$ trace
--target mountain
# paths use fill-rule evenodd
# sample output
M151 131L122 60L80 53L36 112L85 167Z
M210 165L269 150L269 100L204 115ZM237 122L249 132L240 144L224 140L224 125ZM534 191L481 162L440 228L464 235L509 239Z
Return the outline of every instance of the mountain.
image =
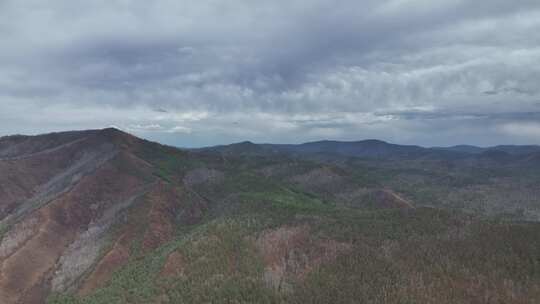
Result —
M540 146L532 145L515 146L513 145L504 145L489 147L480 147L469 145L460 145L449 147L436 147L428 148L412 145L403 145L393 144L378 140L370 139L372 140L352 141L332 141L328 140L304 143L300 144L257 144L250 142L246 142L198 149L201 151L228 154L259 155L270 155L279 153L300 156L333 156L341 158L348 157L379 159L387 160L392 159L405 160L426 158L449 159L460 159L473 157L482 154L488 154L492 152L503 152L516 157L521 157L540 152Z
M432 152L428 149L417 146L408 146L392 144L377 140L365 140L363 141L348 142L332 141L321 141L305 143L296 145L290 144L255 144L250 142L246 142L229 145L212 147L201 149L204 151L211 151L226 154L236 153L238 151L244 154L258 155L287 154L301 156L312 155L327 156L350 157L378 158L382 159L395 158L405 158L420 157L428 155Z
M463 153L474 154L479 154L487 150L487 148L483 148L475 146L469 145L455 145L457 146L447 147L436 147L433 149L451 151Z
M490 147L479 147L467 145L457 145L459 146L447 147L437 147L433 149L450 151L466 153L473 154L480 154L489 151L495 151L504 152L513 155L526 155L540 152L540 146L534 145L524 145L520 146L516 145L502 145Z
M115 129L105 129L29 136L8 136L0 139L0 303L352 303L481 303L493 301L503 303L537 303L540 299L540 223L538 154L529 154L518 159L506 152L472 155L411 146L399 146L373 140L347 143L326 141L297 145L259 145L249 142L205 149L183 150L143 140Z
M501 146L496 146L488 149L494 150L501 151L514 155L526 155L534 153L539 153L540 151L540 146L534 145L524 145L520 146L512 145L499 145Z
M267 157L271 158L286 157L326 163L337 165L347 163L351 161L358 162L363 159L370 166L377 162L387 163L391 166L401 166L408 164L415 168L419 168L426 164L447 167L482 167L486 169L495 168L499 169L503 166L518 167L526 167L537 168L537 164L534 160L534 155L540 153L540 146L497 146L485 148L467 145L461 145L450 147L437 147L427 148L418 146L393 144L378 140L348 141L350 142L325 140L300 144L258 144L247 142L196 149L195 151L212 155L219 155L223 157L233 156L254 157Z
M416 157L426 155L429 151L418 146L407 146L391 144L377 140L365 140L363 141L350 142L328 141L322 141L306 143L298 145L269 145L266 146L281 151L302 154L327 154L343 156L348 156L373 158Z

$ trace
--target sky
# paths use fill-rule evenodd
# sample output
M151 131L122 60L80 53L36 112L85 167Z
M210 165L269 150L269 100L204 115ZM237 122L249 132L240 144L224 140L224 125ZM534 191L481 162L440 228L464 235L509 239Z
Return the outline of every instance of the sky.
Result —
M116 127L139 136L175 146L196 147L244 141L279 143L297 143L322 139L357 140L374 138L396 143L428 146L518 144L540 144L540 1L536 0L361 0L199 0L195 1L165 0L151 1L105 0L80 1L70 0L0 0L0 136L10 134L34 134L57 131Z

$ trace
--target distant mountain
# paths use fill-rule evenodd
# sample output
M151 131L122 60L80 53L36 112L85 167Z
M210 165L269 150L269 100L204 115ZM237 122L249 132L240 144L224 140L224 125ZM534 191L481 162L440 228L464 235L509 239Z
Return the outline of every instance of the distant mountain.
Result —
M250 142L204 148L200 149L202 151L232 155L249 155L268 156L277 154L299 156L338 157L336 158L352 157L372 159L403 160L426 159L455 160L480 157L484 158L490 155L494 155L498 152L504 153L517 160L534 153L540 152L540 146L528 145L530 146L499 146L484 148L468 145L461 145L450 147L438 147L428 148L412 145L403 145L393 144L378 140L348 141L334 141L326 140L299 144L257 144Z
M268 155L272 153L272 150L267 148L263 145L256 144L249 141L243 141L245 142L236 143L228 145L223 145L211 147L207 148L193 149L195 151L220 153L226 155L253 155L251 156L260 155Z
M262 146L276 151L301 154L327 154L343 156L348 156L372 158L415 157L419 157L428 154L430 150L417 146L410 146L390 144L383 141L375 140L365 140L363 141L348 142L332 141L323 141L311 142L298 145L262 145Z
M497 146L493 147L487 149L490 150L494 150L501 151L514 155L525 155L540 152L540 146L536 145L524 145L520 146L514 145L499 145L501 146Z
M445 151L451 151L463 153L474 154L479 154L485 151L487 149L470 145L455 145L457 146L447 147L437 147L433 148L433 149Z
M437 147L433 149L460 152L474 154L479 154L483 153L487 151L499 151L507 153L513 155L525 155L540 152L540 146L534 145L524 145L520 146L516 145L502 145L490 147L485 147L485 148L467 145L457 145L459 146L447 147Z
M210 147L201 149L201 151L229 154L240 153L244 155L266 155L283 154L300 156L305 155L370 158L387 159L397 159L426 157L434 154L447 155L456 153L425 148L419 146L390 144L379 140L364 140L362 141L347 142L335 141L319 141L300 144L267 144L241 143L222 146Z

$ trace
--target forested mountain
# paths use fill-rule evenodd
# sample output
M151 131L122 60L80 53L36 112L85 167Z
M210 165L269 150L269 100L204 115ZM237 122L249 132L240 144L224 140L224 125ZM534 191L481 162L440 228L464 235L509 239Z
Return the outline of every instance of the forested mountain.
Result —
M540 298L540 157L535 147L476 148L429 148L396 145L374 140L351 142L324 141L297 145L260 145L249 142L194 150L178 149L143 140L115 129L106 129L30 136L12 136L0 138L0 303L404 303L538 303Z

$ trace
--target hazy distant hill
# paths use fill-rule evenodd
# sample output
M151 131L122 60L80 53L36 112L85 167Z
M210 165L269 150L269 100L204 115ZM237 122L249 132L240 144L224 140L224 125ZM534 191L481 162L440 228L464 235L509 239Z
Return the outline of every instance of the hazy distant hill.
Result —
M0 303L304 303L538 303L540 298L540 225L536 222L540 217L540 152L516 153L521 148L454 151L395 145L373 140L354 142L323 141L298 145L259 145L250 142L195 150L181 150L140 139L115 129L106 129L30 136L0 137Z
M332 155L344 157L388 158L412 158L424 156L433 152L429 149L424 148L417 146L407 146L391 144L377 140L366 140L354 142L324 141L311 142L297 145L287 144L256 144L247 142L223 146L205 148L202 150L215 151L229 153L239 151L244 154L259 154L286 153L290 154L303 155L309 154L314 155Z
M302 153L317 154L330 154L344 156L364 157L373 158L393 158L416 157L422 156L428 154L430 150L417 146L406 146L391 144L377 140L363 140L365 141L350 142L328 141L322 141L306 143L298 145L265 145L266 147L281 151L302 154Z
M351 142L335 141L321 141L298 144L258 144L247 142L197 149L199 151L228 155L259 156L286 155L298 157L304 157L331 160L341 160L345 158L361 158L379 160L444 160L448 161L479 160L488 158L521 162L533 155L540 152L540 146L529 145L525 146L514 146L504 145L484 148L467 145L462 145L450 147L438 147L428 148L411 145L397 145L378 140L364 140Z
M491 147L487 147L483 148L474 146L464 145L457 145L459 146L447 147L440 147L435 149L443 150L460 152L474 154L478 154L483 153L489 151L499 151L514 155L525 155L540 152L540 146L534 145L525 145L521 146L513 145L502 145Z

